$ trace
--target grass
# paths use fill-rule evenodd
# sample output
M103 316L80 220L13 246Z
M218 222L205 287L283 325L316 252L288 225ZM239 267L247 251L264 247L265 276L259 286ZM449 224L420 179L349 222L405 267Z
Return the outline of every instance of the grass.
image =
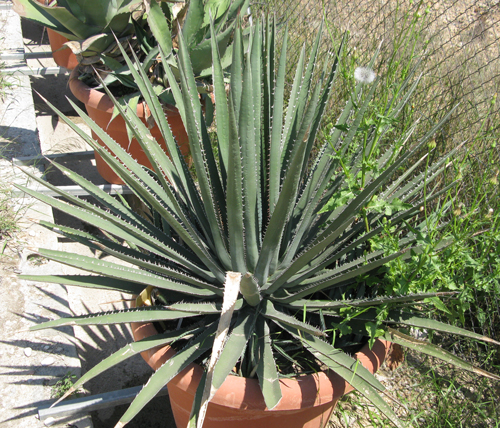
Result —
M400 416L414 427L427 428L500 428L500 408L498 404L499 385L484 378L480 378L442 364L437 360L410 352L402 366L392 372L383 367L378 378L388 389L388 393L401 404L395 406L393 400L386 398L397 409ZM330 422L329 428L386 428L393 427L373 407L355 392L344 397L339 403L334 416Z
M19 230L16 213L11 205L10 198L8 195L1 193L0 189L0 256L4 255L7 247L14 233Z
M14 207L11 195L10 187L4 183L0 181L0 256L3 255L10 239L15 232L19 230L18 221L18 213ZM12 87L13 85L2 72L4 64L0 62L0 101L3 101L5 94L5 90ZM0 153L0 160L2 157L2 153Z

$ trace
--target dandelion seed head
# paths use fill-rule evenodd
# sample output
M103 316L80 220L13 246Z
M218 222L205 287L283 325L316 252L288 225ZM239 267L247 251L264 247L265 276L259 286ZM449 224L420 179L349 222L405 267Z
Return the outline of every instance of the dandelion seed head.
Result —
M360 83L366 84L371 83L375 80L376 76L375 72L371 69L367 67L359 67L355 69L354 74L354 78Z

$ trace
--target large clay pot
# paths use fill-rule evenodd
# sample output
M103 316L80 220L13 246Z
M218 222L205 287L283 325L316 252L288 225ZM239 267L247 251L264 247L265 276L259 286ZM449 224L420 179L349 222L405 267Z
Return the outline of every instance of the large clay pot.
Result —
M126 149L137 162L151 169L150 161L135 138L129 143L124 119L119 115L111 121L114 106L112 100L104 93L91 88L78 79L78 67L70 75L69 86L73 95L85 105L88 115L110 136L125 149ZM189 140L179 112L174 106L164 106L166 117L173 135L183 155L187 158L189 154ZM107 164L98 153L95 153L96 167L101 176L108 182L112 184L123 184L123 182ZM167 146L159 129L156 124L150 131L152 135L168 154ZM144 106L143 102L137 105L137 115L146 125ZM104 146L103 142L92 132L93 138Z
M72 49L67 48L61 49L63 47L64 43L69 42L67 38L56 32L51 29L47 28L47 33L52 52L53 58L56 64L69 70L72 70L76 68L78 64L78 60L71 50Z
M208 406L204 428L272 428L276 427L295 428L321 428L326 426L337 402L343 395L354 389L338 375L332 372L321 372L317 374L300 376L293 379L284 379L280 380L283 397L279 404L272 410L266 409L258 380L229 375ZM197 386L204 370L199 366L192 364L167 384L171 405L177 428L186 428L190 412ZM390 345L387 341L377 340L370 351L367 344L355 357L372 373L376 372L384 360ZM143 359L155 370L176 353L173 349L167 346L142 352ZM132 323L132 330L136 341L158 333L152 324Z

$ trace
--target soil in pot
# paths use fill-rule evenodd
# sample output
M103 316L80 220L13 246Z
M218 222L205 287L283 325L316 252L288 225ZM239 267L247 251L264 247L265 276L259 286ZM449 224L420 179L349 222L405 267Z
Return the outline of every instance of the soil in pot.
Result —
M120 115L111 120L114 106L112 100L104 93L90 87L77 79L79 69L75 69L71 75L69 85L74 96L79 100L84 103L88 114L103 130L132 155L137 162L152 169L150 162L136 139L129 141L124 120ZM189 140L179 112L174 106L166 106L164 110L173 135L184 157L189 158ZM123 182L117 175L106 163L101 156L95 153L96 166L99 173L110 184L123 184ZM156 123L150 131L152 135L168 154L166 144ZM137 107L137 116L146 124L144 103L139 103ZM103 142L92 132L93 138L104 146Z

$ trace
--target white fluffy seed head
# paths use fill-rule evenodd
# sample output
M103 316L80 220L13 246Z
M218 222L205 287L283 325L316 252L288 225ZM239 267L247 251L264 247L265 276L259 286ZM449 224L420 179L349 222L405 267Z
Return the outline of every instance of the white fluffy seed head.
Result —
M376 76L375 72L371 69L367 67L359 67L355 69L354 73L354 77L359 83L366 84L372 83L375 80Z

